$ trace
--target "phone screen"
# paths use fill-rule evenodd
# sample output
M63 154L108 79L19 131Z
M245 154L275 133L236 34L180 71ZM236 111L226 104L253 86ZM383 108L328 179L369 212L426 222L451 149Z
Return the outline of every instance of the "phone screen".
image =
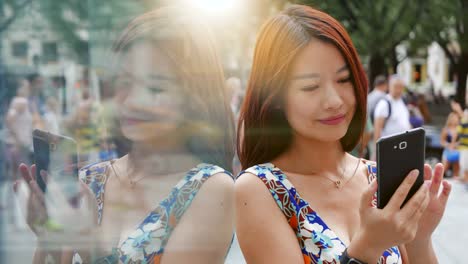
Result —
M419 169L419 174L417 180L411 189L403 205L415 194L424 181L425 138L425 130L422 128L418 128L380 139L377 143L377 179L378 183L377 200L377 207L381 209L384 208L400 185L412 169Z
M36 166L36 178L39 186L45 193L47 189L47 184L40 175L41 171L45 171L47 174L47 179L51 179L60 186L67 197L71 198L77 195L78 190L77 186L78 174L78 161L77 144L73 139L59 135L55 135L44 131L36 130L33 133L34 154Z

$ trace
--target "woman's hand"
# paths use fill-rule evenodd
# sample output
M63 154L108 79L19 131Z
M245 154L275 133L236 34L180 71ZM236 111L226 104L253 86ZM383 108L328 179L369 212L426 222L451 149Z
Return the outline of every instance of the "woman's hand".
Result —
M416 236L421 217L425 212L430 200L429 193L429 182L423 184L413 197L400 209L411 188L415 182L419 173L417 170L413 170L405 179L391 198L388 204L382 209L372 207L371 202L377 188L376 180L371 184L362 196L360 210L360 214L361 224L360 229L352 239L348 249L348 254L352 257L371 263L375 263L386 249L398 245L407 243L413 241Z
M430 241L432 234L440 222L445 211L446 206L451 190L451 185L447 181L443 180L444 170L444 166L440 163L435 166L434 171L427 163L424 168L424 179L430 183L429 196L429 203L419 222L419 227L415 239L411 243L424 243ZM441 184L443 189L440 191Z
M75 204L65 195L62 187L51 179L45 172L40 172L44 182L47 182L47 193L42 192L36 180L36 166L32 165L29 169L25 164L20 164L19 169L20 173L27 185L29 190L29 195L26 208L27 223L31 230L36 234L39 243L45 243L48 245L62 246L67 245L71 247L78 236L89 232L96 226L97 220L97 210L96 201L93 194L89 188L82 182L76 183L79 190L79 195L73 200L76 200ZM15 192L18 192L18 180L14 185Z

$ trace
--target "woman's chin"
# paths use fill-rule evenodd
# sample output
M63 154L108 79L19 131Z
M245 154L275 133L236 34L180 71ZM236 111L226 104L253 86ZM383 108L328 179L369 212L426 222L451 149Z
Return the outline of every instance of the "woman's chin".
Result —
M135 143L148 143L148 144L160 141L163 141L174 135L174 130L170 130L159 127L158 128L154 127L126 126L122 126L121 131L124 137Z

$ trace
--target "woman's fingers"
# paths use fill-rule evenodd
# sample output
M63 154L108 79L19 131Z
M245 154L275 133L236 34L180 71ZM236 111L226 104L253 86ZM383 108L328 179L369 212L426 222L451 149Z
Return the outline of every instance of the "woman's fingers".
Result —
M411 198L400 211L400 214L403 219L409 219L418 211L422 209L425 210L426 207L423 208L424 202L428 197L429 187L430 181L425 181L425 182L419 189Z
M436 197L439 191L442 180L443 180L444 168L442 164L438 163L435 167L434 170L430 191L431 196Z
M32 179L35 180L36 180L36 166L34 163L32 166L31 164L30 170Z
M424 180L431 180L432 178L432 169L430 165L429 164L425 164L424 167Z
M418 223L421 217L424 213L426 210L427 206L428 206L431 199L429 193L428 195L429 190L428 192L429 187L428 186L424 187L424 185L421 187L426 189L424 193L427 195L425 195L423 200L420 205L414 212L409 221L414 223Z
M441 194L439 198L441 203L443 206L443 208L445 208L450 194L451 192L452 187L450 183L444 180L442 183L443 187L442 193Z
M42 205L45 206L45 195L40 188L36 181L32 180L28 184L31 191L31 195L34 195L34 199Z
M419 174L419 170L412 170L409 174L400 185L398 188L392 196L389 202L385 207L385 209L395 211L399 211L410 190L414 184Z
M28 183L34 179L31 172L26 164L22 163L21 163L18 168L21 175L24 180Z

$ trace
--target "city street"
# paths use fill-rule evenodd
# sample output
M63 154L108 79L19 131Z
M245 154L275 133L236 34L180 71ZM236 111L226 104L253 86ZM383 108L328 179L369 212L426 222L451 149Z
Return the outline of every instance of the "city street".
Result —
M435 233L433 239L435 249L441 264L462 264L466 263L463 253L468 242L468 188L455 180L449 180L453 185L453 189L444 218ZM2 252L6 253L5 259L1 263L31 263L35 242L31 232L27 228L23 222L15 226L10 222L9 211L5 209L6 197L8 193L5 186L1 187L2 200L1 203L2 207L1 214L3 222L8 224L3 227L4 233L2 234L3 244ZM225 263L232 264L245 263L237 241L235 240L230 251Z

